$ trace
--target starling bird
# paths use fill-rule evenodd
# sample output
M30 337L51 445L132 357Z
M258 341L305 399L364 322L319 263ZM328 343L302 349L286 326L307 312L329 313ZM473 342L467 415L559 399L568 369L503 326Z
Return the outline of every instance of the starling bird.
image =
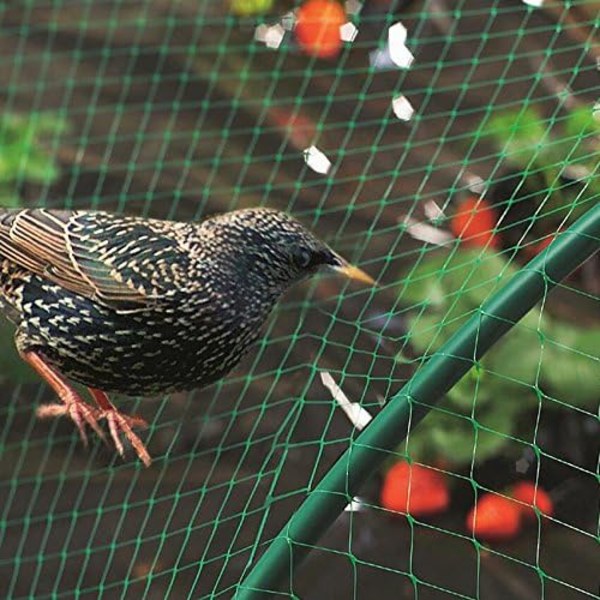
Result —
M61 402L37 408L39 417L68 416L73 420L86 444L86 424L104 439L98 420L105 419L117 451L123 455L122 433L147 467L152 460L133 428L146 425L143 419L121 414L108 398L108 393L149 396L204 387L229 373L255 339L276 302L289 286L327 266L357 280L374 283L368 275L352 266L287 213L259 208L234 211L195 224L137 218L101 212L36 209L14 210L0 209L0 309L16 326L15 342L19 353L53 388ZM86 403L67 380L87 386L96 406Z

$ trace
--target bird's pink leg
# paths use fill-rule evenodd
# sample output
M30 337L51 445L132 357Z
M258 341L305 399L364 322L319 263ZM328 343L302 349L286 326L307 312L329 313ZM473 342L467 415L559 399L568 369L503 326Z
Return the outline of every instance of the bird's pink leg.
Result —
M108 423L111 436L120 455L123 456L124 450L119 434L122 433L129 440L137 455L148 468L151 463L151 458L145 446L138 436L132 430L133 427L147 427L146 421L139 417L123 415L112 403L106 393L98 389L89 387L89 391L100 409L100 417L106 419Z
M62 376L46 363L42 357L34 351L26 351L21 353L22 358L51 386L61 400L61 404L55 403L40 406L37 410L37 417L42 418L48 418L65 415L72 419L78 429L83 442L87 447L87 436L85 430L86 423L105 441L105 436L97 421L102 416L100 411L96 408L87 404L78 394L75 390Z

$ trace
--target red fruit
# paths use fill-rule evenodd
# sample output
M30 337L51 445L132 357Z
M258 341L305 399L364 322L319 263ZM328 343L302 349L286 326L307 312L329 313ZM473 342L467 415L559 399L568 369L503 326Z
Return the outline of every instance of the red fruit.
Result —
M544 250L554 241L556 235L552 235L535 244L533 247L533 254L536 255L540 253Z
M513 501L495 494L484 494L467 515L466 524L468 530L472 532L475 537L483 539L498 541L509 540L513 538L519 533L521 526L521 511L518 505Z
M307 0L299 9L297 13L295 32L297 41L306 53L323 58L331 58L336 56L342 47L342 41L340 35L340 27L348 21L345 12L341 4L334 0Z
M551 244L554 240L555 236L553 235L546 238L539 242L535 245L535 253L538 254L540 253Z
M450 500L448 488L444 476L440 473L429 468L417 465L411 465L405 461L401 461L392 466L385 475L380 497L382 506L391 511L405 513L417 517L435 514L446 510Z
M532 244L528 244L523 247L523 251L526 256L530 258L536 256L548 247L554 240L556 234L549 236L538 242Z
M453 234L460 239L465 246L474 247L485 247L500 248L500 242L498 236L494 233L494 229L497 223L497 217L495 211L484 199L472 196L466 199L460 203L451 220L450 227Z
M537 487L531 482L523 481L514 485L511 490L510 495L516 500L522 503L518 505L522 515L527 520L536 520L536 513L534 507L542 514L546 516L552 516L554 512L553 503L548 493L538 486Z

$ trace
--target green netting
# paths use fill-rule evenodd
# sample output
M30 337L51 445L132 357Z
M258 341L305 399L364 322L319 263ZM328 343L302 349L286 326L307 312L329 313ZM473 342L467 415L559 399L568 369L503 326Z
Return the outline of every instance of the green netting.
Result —
M157 399L116 399L125 412L142 414L151 424L143 436L155 461L147 470L129 453L125 462L97 439L85 450L70 422L36 420L35 408L53 395L14 354L11 328L3 322L0 356L0 593L6 598L227 598L257 590L273 598L598 598L600 332L598 259L589 257L598 246L599 153L598 2L369 1L340 3L359 33L346 26L338 54L314 57L298 40L294 13L304 2L168 0L38 0L0 4L0 204L109 210L186 221L241 207L263 205L290 211L380 283L374 290L325 276L295 287L278 306L260 342L233 373L209 389ZM497 541L475 537L464 521L475 502L491 492L505 496L520 479L549 492L555 508L551 517L537 512L511 540ZM407 458L442 475L452 500L446 510L431 516L393 513L379 502L383 475L392 464ZM347 396L377 417L362 439L320 379L327 371ZM508 334L482 355L495 336L489 325L497 315ZM469 326L474 347L451 345ZM318 483L346 450L343 461L322 486ZM467 374L446 393L461 369ZM429 409L420 426L407 429ZM339 511L358 494L351 510Z

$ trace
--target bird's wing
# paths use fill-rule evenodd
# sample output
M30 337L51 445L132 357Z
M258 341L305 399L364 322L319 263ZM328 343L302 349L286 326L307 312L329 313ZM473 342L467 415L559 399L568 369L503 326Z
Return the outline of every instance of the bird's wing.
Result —
M179 243L176 235L170 235L170 225L176 229L181 224L145 220L99 212L29 209L17 211L7 211L0 214L0 255L26 269L81 295L92 298L109 307L122 310L137 310L145 308L176 292L176 286L172 285L174 274L184 269L189 258Z

